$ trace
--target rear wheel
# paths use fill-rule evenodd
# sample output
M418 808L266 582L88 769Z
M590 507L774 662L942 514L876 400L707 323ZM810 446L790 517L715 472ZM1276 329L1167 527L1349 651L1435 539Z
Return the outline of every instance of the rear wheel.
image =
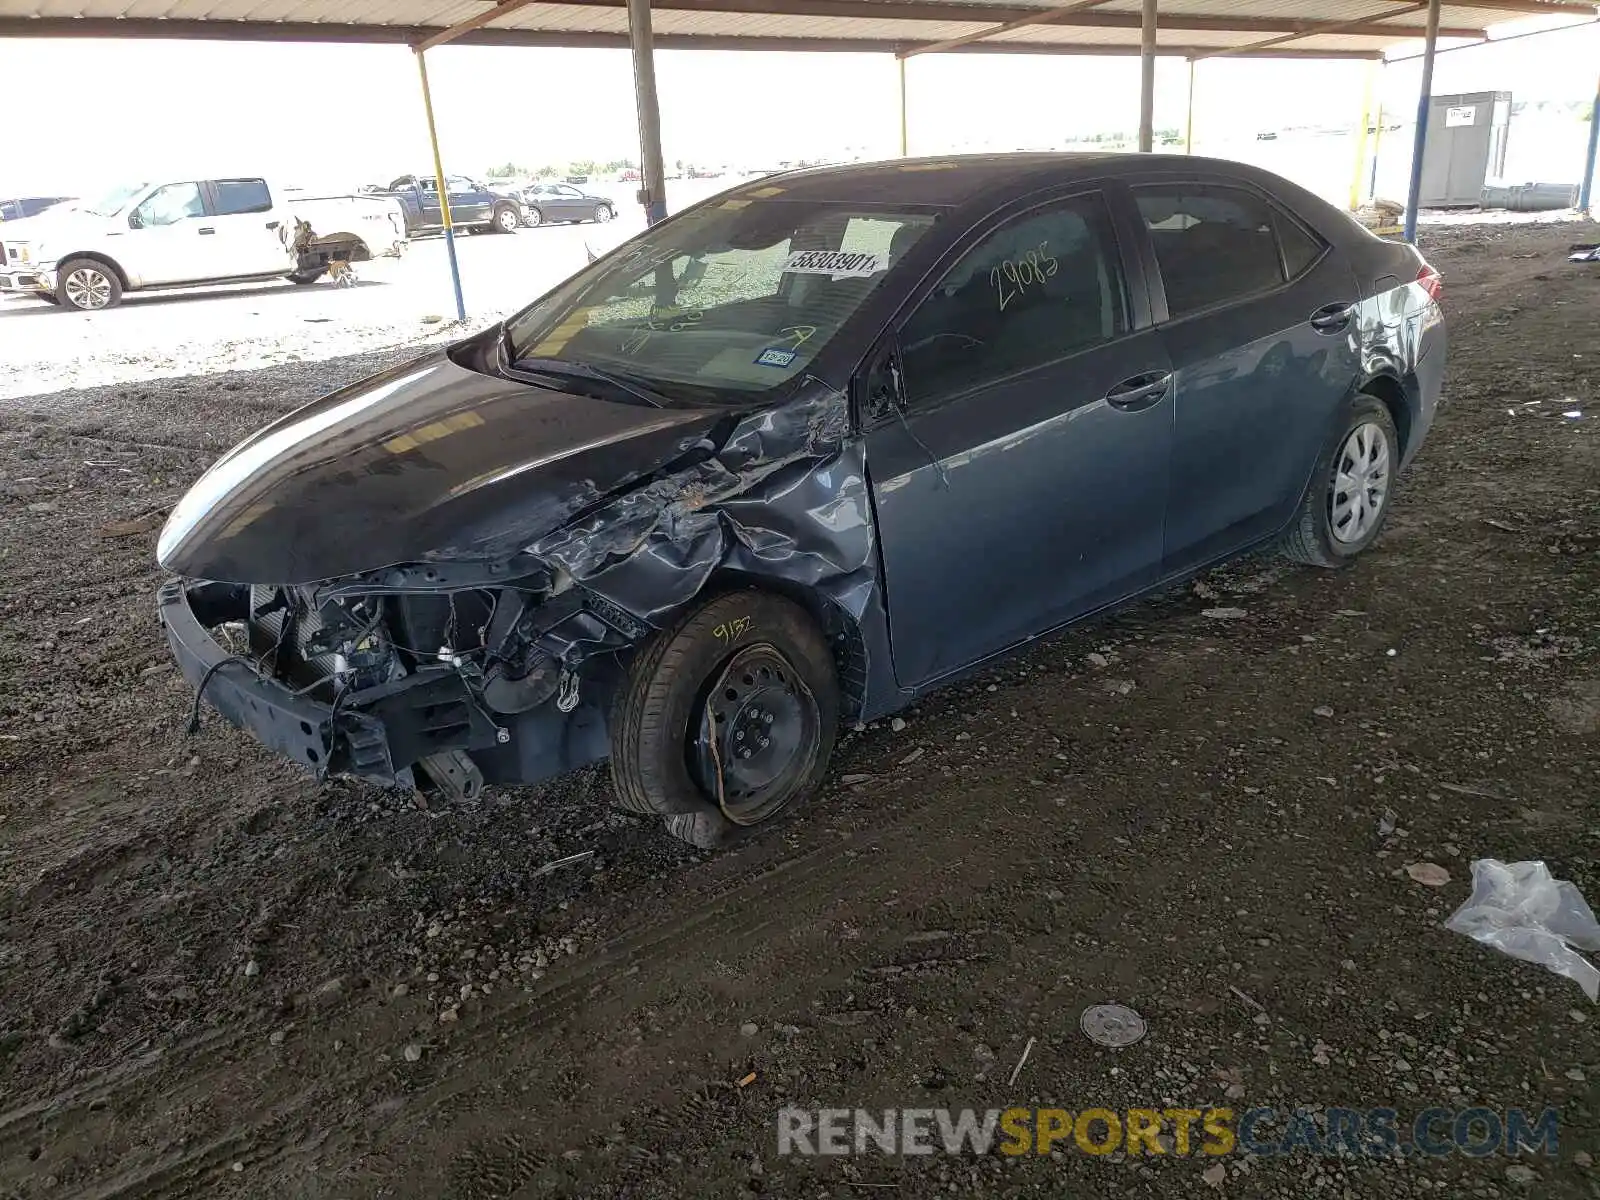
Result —
M700 605L645 646L632 665L612 718L612 777L619 806L634 812L663 815L669 833L704 849L724 845L796 809L820 784L836 738L839 708L838 685L827 641L806 612L787 599L757 590L724 594Z
M1384 402L1362 393L1351 402L1345 422L1319 458L1302 506L1283 536L1279 547L1289 559L1331 569L1347 566L1377 538L1387 515L1400 459L1400 444L1394 421Z
M123 291L120 280L113 269L94 259L73 258L60 266L56 297L63 306L84 311L95 311L119 304Z

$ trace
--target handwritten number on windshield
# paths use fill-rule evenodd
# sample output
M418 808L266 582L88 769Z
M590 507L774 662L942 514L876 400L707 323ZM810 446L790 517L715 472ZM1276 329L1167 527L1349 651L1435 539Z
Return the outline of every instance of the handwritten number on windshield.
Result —
M659 308L652 311L652 315L633 329L622 341L620 347L622 352L631 356L637 356L649 342L653 334L661 331L681 332L695 328L704 318L703 311L696 309Z
M1048 242L1044 241L1035 248L992 269L989 277L996 290L1000 311L1004 312L1008 304L1032 287L1042 286L1045 281L1058 273L1059 265L1056 259L1046 253Z

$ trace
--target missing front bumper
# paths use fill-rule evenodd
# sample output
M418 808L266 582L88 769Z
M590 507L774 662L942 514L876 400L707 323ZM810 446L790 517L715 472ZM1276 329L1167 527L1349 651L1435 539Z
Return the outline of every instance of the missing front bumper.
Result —
M476 702L464 680L453 670L424 670L379 686L343 693L332 704L318 701L263 673L252 659L228 652L209 631L229 621L243 621L249 616L250 590L247 586L204 582L190 584L174 579L161 586L156 605L171 650L186 680L204 701L235 726L252 734L265 746L319 773L350 774L388 785L410 782L409 767L430 756L498 746L508 739Z

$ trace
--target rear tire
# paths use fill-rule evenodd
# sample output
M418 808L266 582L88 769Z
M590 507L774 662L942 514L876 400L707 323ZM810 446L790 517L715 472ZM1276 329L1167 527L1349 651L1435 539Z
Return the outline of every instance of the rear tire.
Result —
M62 307L83 311L98 311L116 306L122 298L123 290L120 279L114 269L97 260L84 258L72 258L59 267L56 297Z
M806 612L784 597L753 590L722 594L694 608L644 646L631 664L612 717L611 773L618 805L628 811L665 816L667 832L702 849L726 845L795 811L820 786L838 732L839 690L828 642Z
M1346 567L1378 538L1391 505L1400 458L1400 444L1393 418L1384 402L1363 392L1351 400L1345 420L1318 459L1300 509L1283 534L1278 547L1285 556L1297 562L1332 569Z

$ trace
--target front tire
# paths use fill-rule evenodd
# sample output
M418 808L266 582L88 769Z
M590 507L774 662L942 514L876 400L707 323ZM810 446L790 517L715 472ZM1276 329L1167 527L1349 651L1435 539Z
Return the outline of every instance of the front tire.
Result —
M1360 393L1351 403L1339 431L1319 457L1302 505L1279 543L1281 551L1294 561L1325 568L1345 568L1375 541L1387 517L1400 460L1400 444L1393 417L1381 399Z
M286 278L294 284L303 286L313 284L323 277L329 269L325 266L320 266L290 273Z
M72 258L59 268L56 298L62 306L82 311L98 311L116 306L122 298L123 289L116 270L94 259Z
M593 218L596 223L606 223L613 219L614 215L614 211L610 205L602 204L596 207Z
M492 219L492 227L495 232L506 234L515 233L522 221L515 208L510 205L500 205L493 208Z
M752 590L722 594L698 606L646 644L631 665L612 717L611 772L618 805L628 811L665 816L667 832L703 849L725 845L796 810L821 784L837 734L840 700L833 660L825 637L805 611L784 597Z
M536 208L530 208L527 216L524 221L525 225L529 228L537 227L543 223L544 219L543 214Z

